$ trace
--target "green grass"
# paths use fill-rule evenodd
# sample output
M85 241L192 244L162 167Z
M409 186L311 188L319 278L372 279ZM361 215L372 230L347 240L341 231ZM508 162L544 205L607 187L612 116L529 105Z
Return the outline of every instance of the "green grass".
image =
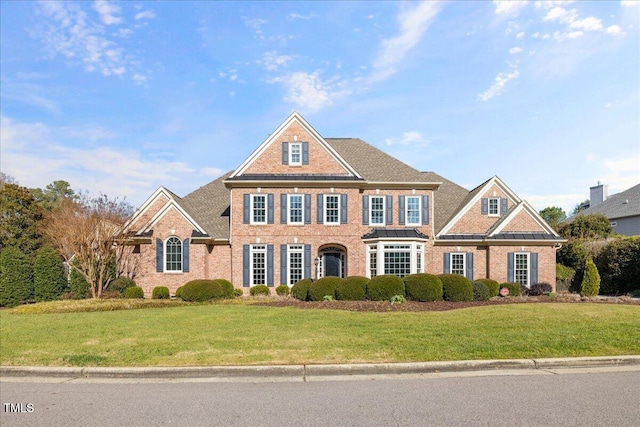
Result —
M599 304L519 304L479 307L443 312L404 313L379 313L268 307L231 303L181 306L135 310L45 314L16 314L15 310L0 311L0 364L5 365L87 366L172 366L405 362L445 360L527 358L640 354L640 310L639 306Z

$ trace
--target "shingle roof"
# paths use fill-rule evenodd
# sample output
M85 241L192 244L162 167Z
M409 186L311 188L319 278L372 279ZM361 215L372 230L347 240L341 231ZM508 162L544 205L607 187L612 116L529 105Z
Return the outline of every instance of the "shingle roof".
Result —
M362 239L392 238L428 239L428 236L415 229L397 229L375 228L370 232L362 236Z
M627 190L608 197L606 200L594 206L592 206L580 212L580 215L599 213L606 215L608 219L614 219L632 216L640 216L640 183ZM568 220L573 220L573 217Z
M230 229L230 200L229 191L225 186L223 182L231 173L231 171L221 177L185 196L181 201L181 205L208 234L211 238L218 239L229 239Z
M421 172L428 181L442 182L442 185L434 193L434 224L436 235L460 209L466 204L465 201L469 195L469 191L455 183L433 172Z
M354 176L338 175L308 174L243 174L227 179L230 181L361 181L362 179Z

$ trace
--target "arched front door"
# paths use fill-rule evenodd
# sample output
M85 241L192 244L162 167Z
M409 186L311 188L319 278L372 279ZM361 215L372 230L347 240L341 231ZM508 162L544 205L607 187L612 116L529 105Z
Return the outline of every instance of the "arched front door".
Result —
M318 277L334 276L343 278L346 277L346 251L344 247L340 245L329 245L320 248L319 253L320 261L318 267Z

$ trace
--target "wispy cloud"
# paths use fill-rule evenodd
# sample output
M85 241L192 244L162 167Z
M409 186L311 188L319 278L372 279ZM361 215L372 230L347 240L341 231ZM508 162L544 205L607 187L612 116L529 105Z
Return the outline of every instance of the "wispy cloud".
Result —
M381 48L376 57L373 63L373 73L370 77L370 82L378 82L384 80L393 75L408 53L421 39L424 33L436 17L441 9L441 3L437 2L423 2L412 8L408 8L400 13L398 17L398 21L400 29L397 35L382 41Z
M486 102L492 98L501 95L507 83L516 78L520 75L516 65L510 65L511 71L503 72L499 73L494 80L491 86L484 92L477 94L478 99Z
M96 0L93 5L93 7L98 13L102 22L106 25L114 25L122 23L122 18L118 15L120 15L121 11L120 7L106 0Z
M322 80L319 70L312 73L302 72L297 72L274 78L269 81L271 83L280 83L286 88L287 92L285 97L285 101L292 103L302 110L313 113L333 104L333 101L350 93L350 90L345 88L345 82L336 79L330 80Z
M152 19L153 19L157 16L156 15L153 11L147 10L139 12L135 15L135 20Z
M256 62L264 67L268 71L277 71L282 67L286 67L289 62L296 57L292 55L281 55L275 51L271 51L265 53L262 58Z
M529 2L527 1L520 1L510 0L508 1L494 0L495 10L495 14L498 15L513 16L518 14Z
M520 47L514 47L509 49L509 54L511 55L518 54L523 52L523 49Z
M401 137L397 137L387 138L385 141L386 145L390 146L393 145L412 146L417 147L425 147L429 145L431 141L423 136L420 132L416 131L409 131L407 132L403 132Z

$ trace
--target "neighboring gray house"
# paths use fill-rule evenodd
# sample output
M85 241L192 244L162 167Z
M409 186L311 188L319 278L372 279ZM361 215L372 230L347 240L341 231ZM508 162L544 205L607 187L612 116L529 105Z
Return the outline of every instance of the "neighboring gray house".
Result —
M608 197L608 186L599 183L598 185L590 188L590 206L578 214L587 214L602 213L608 218L612 226L614 233L629 236L640 235L640 183L623 192Z

